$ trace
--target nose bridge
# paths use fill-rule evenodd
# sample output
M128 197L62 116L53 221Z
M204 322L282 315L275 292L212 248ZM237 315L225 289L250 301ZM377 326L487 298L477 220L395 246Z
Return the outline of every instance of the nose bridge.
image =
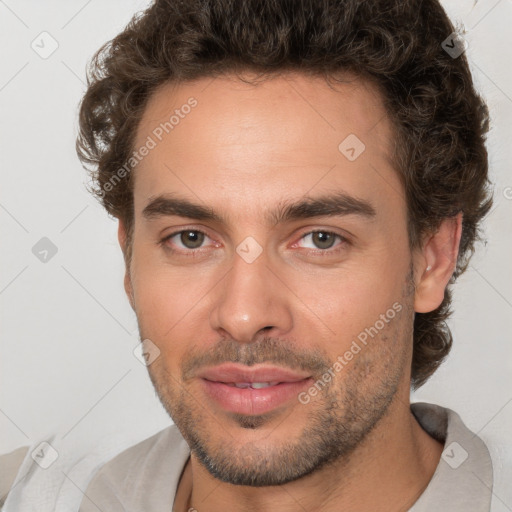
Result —
M287 299L275 277L268 267L269 262L267 256L261 251L257 256L249 240L248 245L240 244L233 258L232 266L222 283L215 301L210 317L210 322L213 329L220 331L238 341L248 343L263 329L273 328L275 335L284 333L290 330L292 325L292 318Z

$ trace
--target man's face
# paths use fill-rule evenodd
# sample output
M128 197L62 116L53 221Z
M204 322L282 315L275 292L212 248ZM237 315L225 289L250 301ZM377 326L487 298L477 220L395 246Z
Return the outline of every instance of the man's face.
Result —
M134 225L132 258L127 280L142 339L149 339L161 352L148 369L160 399L190 445L193 454L220 480L249 485L281 484L304 475L354 449L401 394L408 396L412 344L413 296L405 204L400 180L389 162L392 137L391 126L375 89L357 80L330 88L323 79L293 74L274 78L254 86L229 76L161 87L151 98L140 123L134 150L146 145L152 147L134 171ZM166 131L160 126L174 116Z

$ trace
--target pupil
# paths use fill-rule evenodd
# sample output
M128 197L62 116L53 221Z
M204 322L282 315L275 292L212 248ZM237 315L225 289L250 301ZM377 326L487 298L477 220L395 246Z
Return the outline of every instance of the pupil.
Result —
M317 232L313 233L313 240L316 246L320 248L325 249L332 247L334 241L334 237L331 233L321 232Z
M185 247L190 248L195 248L200 247L204 239L204 234L196 231L186 231L181 234L181 240Z

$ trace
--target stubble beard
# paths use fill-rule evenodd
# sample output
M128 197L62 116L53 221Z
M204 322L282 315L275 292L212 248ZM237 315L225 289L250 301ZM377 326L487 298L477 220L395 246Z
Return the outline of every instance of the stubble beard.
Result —
M259 441L241 443L235 437L223 434L222 422L227 420L225 416L216 416L209 405L201 406L201 397L195 396L185 387L188 372L194 365L183 364L181 381L172 376L158 361L147 368L159 399L187 442L193 454L212 476L224 482L255 487L282 485L300 478L329 465L347 462L352 454L386 414L396 395L410 359L406 348L412 341L413 310L412 289L409 275L402 298L403 309L378 336L372 339L337 376L320 393L320 398L307 404L296 403L283 419L276 418L274 412L254 416L231 414L229 420L240 428L257 431L276 421L275 431L285 432L296 408L310 407L305 424L298 436L278 444L272 443L272 432L265 434ZM228 360L250 365L262 362L271 362L294 368L310 369L315 376L322 376L334 364L318 352L299 355L293 346L272 338L264 338L251 344L241 344L233 340L224 340L215 347L215 351L194 360L196 367L204 362L217 364ZM221 435L212 435L212 425Z

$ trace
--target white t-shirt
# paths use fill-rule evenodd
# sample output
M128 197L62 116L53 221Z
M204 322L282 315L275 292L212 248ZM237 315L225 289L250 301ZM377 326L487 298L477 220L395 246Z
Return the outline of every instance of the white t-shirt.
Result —
M93 453L88 454L72 467L65 467L69 462L63 461L43 471L28 452L1 512L76 512L152 512L171 511L181 473L190 455L189 447L176 426L172 425L153 436L125 450L110 460L105 455L105 448L100 447ZM449 409L426 403L411 404L411 410L424 429L433 437L445 443L444 451L434 474L428 486L410 510L416 512L448 511L453 512L490 512L493 482L493 470L490 454L483 441L466 427L458 415ZM110 450L115 452L115 447L109 446Z

